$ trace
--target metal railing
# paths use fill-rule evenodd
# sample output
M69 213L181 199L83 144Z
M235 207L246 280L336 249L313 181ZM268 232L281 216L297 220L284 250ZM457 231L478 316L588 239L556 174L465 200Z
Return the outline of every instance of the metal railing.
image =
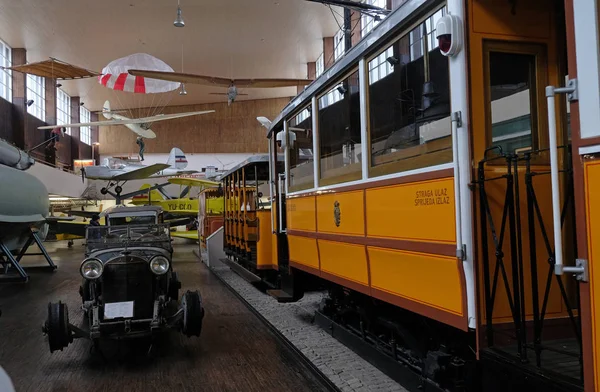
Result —
M478 167L478 177L475 183L478 187L480 239L482 254L486 325L485 332L488 347L505 348L510 345L497 341L499 336L506 336L512 344L516 340L516 355L522 363L529 364L533 361L538 368L554 371L545 365L543 352L552 352L566 358L576 358L579 362L579 374L571 377L582 382L582 370L581 329L579 315L579 285L575 279L575 301L570 297L562 277L554 274L556 261L555 249L546 226L551 227L553 217L551 213L543 214L538 197L541 187L534 187L534 179L552 174L545 164L542 171L535 171L541 167L532 165L532 158L548 153L548 149L526 152L522 154L504 154L500 146L488 148ZM555 280L571 331L562 331L569 338L576 341L576 352L563 349L551 344L544 332L547 319L553 281ZM563 146L565 168L558 172L564 176L566 193L560 211L560 231L564 230L568 218L574 219L574 193L570 146ZM513 328L507 330L494 322L499 283L504 286ZM491 183L505 187L500 222L494 221L488 190ZM486 178L486 164L503 163L506 173ZM524 172L526 204L526 215L521 216L521 195L519 174ZM527 264L523 254L524 244L529 248L529 270L532 282L526 282L524 277ZM567 260L575 261L577 245L572 243L569 247L570 254L565 255ZM529 324L525 305L530 305L533 328ZM547 271L544 281L538 274L546 264ZM543 253L539 251L538 240L541 236ZM492 150L497 150L499 155L487 157ZM527 221L527 231L521 224L522 217ZM505 260L505 254L510 254L510 265ZM510 278L507 269L508 264L511 268ZM549 192L550 188L544 187L544 192ZM529 358L531 351L534 355L534 359ZM507 225L510 232L506 235ZM489 243L490 235L493 243Z

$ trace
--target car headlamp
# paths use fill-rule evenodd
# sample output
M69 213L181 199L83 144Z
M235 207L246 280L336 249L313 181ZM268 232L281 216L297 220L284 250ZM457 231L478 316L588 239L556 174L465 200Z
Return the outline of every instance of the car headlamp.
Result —
M94 258L90 258L83 261L80 268L80 272L83 278L90 280L94 280L99 278L102 274L103 270L103 263L99 260Z
M150 268L153 273L157 275L162 275L168 272L169 268L169 263L168 259L162 256L157 256L150 260Z

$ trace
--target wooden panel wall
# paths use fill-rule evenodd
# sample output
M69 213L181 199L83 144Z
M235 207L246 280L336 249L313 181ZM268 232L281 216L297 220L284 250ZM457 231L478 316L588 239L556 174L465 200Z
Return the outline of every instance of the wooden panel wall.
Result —
M12 143L13 139L13 105L8 101L4 99L0 98L0 139L10 140Z
M152 125L152 129L158 136L154 139L145 139L145 153L167 153L174 147L179 147L186 153L256 153L267 152L266 130L255 118L259 116L264 116L272 120L278 115L291 98L276 98L272 99L241 101L234 102L229 108L226 102L196 105L166 107L162 112L166 114L192 111L215 110L215 113L157 122ZM100 127L99 134L99 149L101 154L112 154L123 153L138 154L136 135L124 126ZM131 114L125 111L124 115L146 115L148 109L142 109L140 114L134 109Z

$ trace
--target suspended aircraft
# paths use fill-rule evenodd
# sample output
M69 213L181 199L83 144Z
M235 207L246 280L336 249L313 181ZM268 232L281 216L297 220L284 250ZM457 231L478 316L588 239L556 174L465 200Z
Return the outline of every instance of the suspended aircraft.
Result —
M97 77L99 84L107 88L109 96L120 102L124 93L131 93L128 98L137 109L150 105L147 114L156 113L163 109L175 95L180 83L159 80L142 76L135 76L128 73L129 69L139 69L157 72L173 72L172 68L160 59L144 53L136 53L110 62ZM112 111L108 100L103 105L102 114L108 120L92 122L42 126L37 129L53 129L58 126L69 127L124 125L139 136L145 138L155 138L156 134L149 128L154 122L204 114L213 113L212 110L143 116L139 118L131 118L117 113L125 110ZM133 117L133 110L129 110L131 117Z
M127 72L131 75L166 81L177 82L184 84L196 84L208 86L216 86L227 87L228 106L235 101L238 95L243 95L238 93L237 87L250 88L268 88L291 87L299 87L309 85L313 80L303 79L286 79L282 78L268 79L234 79L208 76L193 74L160 71L136 69L131 69Z
M136 180L150 178L167 177L180 175L197 173L197 170L184 170L188 164L187 158L181 149L177 148L173 148L168 159L166 164L159 163L147 166L136 161L126 160L118 158L105 158L103 164L98 166L88 166L81 169L82 173L82 179L103 180L109 181L108 186L101 189L101 194L107 194L109 189L114 185L116 194L122 193L122 185L130 180Z
M150 128L153 122L168 120L185 117L206 114L215 112L214 110L178 113L174 114L160 114L155 116L132 119L117 113L111 111L109 101L106 101L103 106L102 115L109 120L83 123L66 124L43 126L37 128L41 130L48 129L53 129L59 126L68 128L73 127L101 126L124 125L138 135L144 138L156 138L156 135Z

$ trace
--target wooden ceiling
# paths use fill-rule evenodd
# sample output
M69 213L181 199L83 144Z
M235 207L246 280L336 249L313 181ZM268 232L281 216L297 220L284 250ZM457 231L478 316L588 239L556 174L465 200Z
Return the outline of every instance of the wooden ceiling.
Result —
M306 63L315 61L322 51L322 36L333 36L339 28L341 10L301 0L180 0L185 27L181 28L174 27L178 0L52 0L0 0L0 39L14 48L26 48L29 63L47 60L52 57L88 70L99 72L112 60L136 53L148 53L168 63L175 71L237 79L272 78L307 78ZM99 84L96 78L65 80L62 89L72 96L80 96L86 107L92 110L100 110L104 101L109 98L114 109L126 107L146 107L152 104L152 97L137 98L132 94L112 92ZM189 85L185 96L174 94L168 105L183 105L225 101L227 97L210 94L226 92L224 87ZM249 95L237 98L243 100L295 96L296 87L265 89L239 89Z

